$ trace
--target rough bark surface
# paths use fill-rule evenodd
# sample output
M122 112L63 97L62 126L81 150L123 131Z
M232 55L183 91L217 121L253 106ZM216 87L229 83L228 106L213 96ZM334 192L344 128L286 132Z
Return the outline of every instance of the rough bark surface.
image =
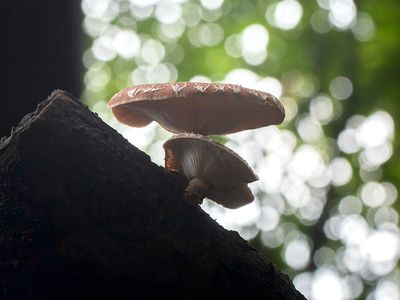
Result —
M237 299L305 299L295 288L287 276L277 271L271 263L254 249L235 232L225 230L197 206L185 202L182 195L187 181L177 174L166 173L164 169L152 163L149 157L128 142L76 99L64 91L56 91L31 114L25 116L9 137L0 141L0 299L86 299L147 298L200 299L208 298Z

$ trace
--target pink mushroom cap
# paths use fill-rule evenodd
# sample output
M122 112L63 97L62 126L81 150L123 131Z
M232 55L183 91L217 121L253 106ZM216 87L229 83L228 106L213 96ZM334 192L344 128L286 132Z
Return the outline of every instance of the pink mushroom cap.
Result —
M143 127L154 121L158 122L162 127L171 132L176 133L186 132L207 135L219 135L237 132L244 130L257 128L274 124L280 124L283 120L285 115L283 107L276 97L266 92L245 88L238 85L217 83L178 82L180 83L149 84L139 85L125 88L113 96L108 104L118 121L133 127Z

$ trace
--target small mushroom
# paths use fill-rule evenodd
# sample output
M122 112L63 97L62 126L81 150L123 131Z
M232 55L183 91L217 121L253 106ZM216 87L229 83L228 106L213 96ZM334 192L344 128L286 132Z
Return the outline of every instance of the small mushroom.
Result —
M135 127L143 127L154 121L158 122L165 129L174 133L180 133L185 132L206 135L219 135L232 133L248 129L252 129L269 125L282 123L284 116L284 110L281 104L275 97L268 93L242 87L238 85L217 83L179 82L181 83L149 84L139 85L123 89L112 97L108 104L116 118L122 123Z
M206 197L228 208L237 208L253 201L254 197L247 184L258 179L246 162L237 154L223 145L214 142L203 136L194 134L180 134L174 136L164 143L165 157L165 166L166 170L173 170L184 174L189 181L189 183L184 193L185 197L188 201L200 204L205 197Z

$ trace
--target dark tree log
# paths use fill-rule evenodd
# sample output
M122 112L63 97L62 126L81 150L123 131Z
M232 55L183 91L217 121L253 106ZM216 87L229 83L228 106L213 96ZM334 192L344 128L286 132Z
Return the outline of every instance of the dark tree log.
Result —
M305 299L295 288L288 277L277 271L274 266L234 232L225 230L197 206L185 202L182 196L187 181L178 174L165 173L164 169L152 163L148 156L130 144L76 99L63 91L56 91L38 106L35 112L25 116L9 137L0 141L0 299L79 299L156 298L160 297L194 299L204 298L243 299Z

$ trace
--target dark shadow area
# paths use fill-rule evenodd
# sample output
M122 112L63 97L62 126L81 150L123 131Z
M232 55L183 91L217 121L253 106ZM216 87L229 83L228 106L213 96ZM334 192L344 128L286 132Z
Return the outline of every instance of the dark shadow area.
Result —
M39 102L45 98L53 90L57 88L65 89L78 96L80 95L82 83L82 66L81 62L82 48L82 15L79 0L65 1L54 1L50 0L38 1L6 1L2 2L1 33L2 45L1 49L2 89L0 119L0 136L8 135L11 127L16 124L25 114L33 110Z

